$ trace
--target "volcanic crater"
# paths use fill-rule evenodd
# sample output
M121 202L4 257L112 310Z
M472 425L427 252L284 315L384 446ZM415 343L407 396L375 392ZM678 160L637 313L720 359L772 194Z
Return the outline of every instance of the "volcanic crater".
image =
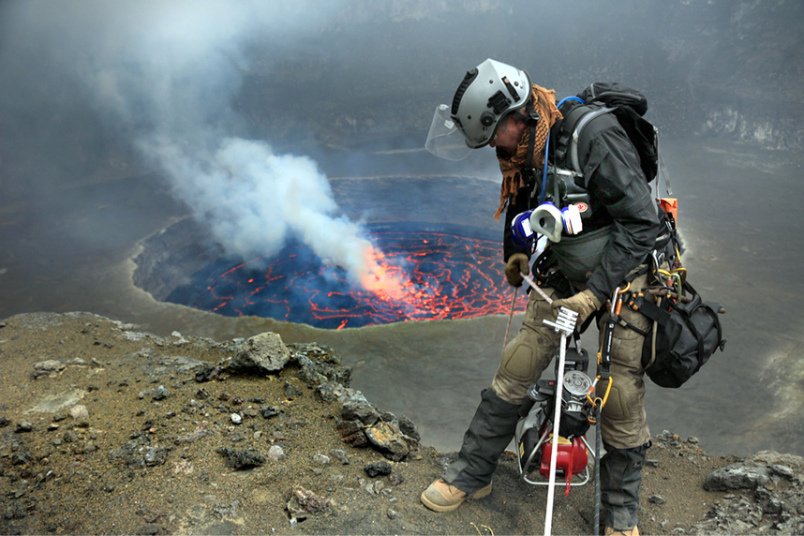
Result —
M494 199L494 184L484 180L459 177L371 177L332 179L333 195L345 215L363 224L365 235L375 249L381 272L373 275L379 285L370 289L353 282L343 269L317 257L309 246L291 236L276 255L244 259L227 255L222 247L212 242L204 226L191 218L183 219L147 239L136 260L135 283L158 299L230 316L254 315L330 329L421 320L471 318L507 312L511 302L502 278L500 224L490 216L490 205L478 203L478 199ZM401 283L395 292L385 292L381 278L389 278Z

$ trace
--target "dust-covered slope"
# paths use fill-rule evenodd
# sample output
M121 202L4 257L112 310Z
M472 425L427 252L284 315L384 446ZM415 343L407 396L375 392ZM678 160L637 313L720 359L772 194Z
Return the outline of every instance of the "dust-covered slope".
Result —
M528 486L518 479L517 461L511 453L504 454L490 498L469 502L451 514L434 514L417 501L421 490L438 475L451 456L420 444L413 422L383 411L348 386L349 372L329 350L315 343L285 345L275 333L221 342L174 333L170 338L140 332L136 327L86 313L17 315L0 323L0 494L0 534L32 533L357 534L506 534L543 532L546 488ZM801 458L767 453L750 460L706 456L694 438L681 438L666 432L655 438L644 473L640 530L644 533L802 533ZM557 534L591 533L593 490L591 484L557 496L553 526Z

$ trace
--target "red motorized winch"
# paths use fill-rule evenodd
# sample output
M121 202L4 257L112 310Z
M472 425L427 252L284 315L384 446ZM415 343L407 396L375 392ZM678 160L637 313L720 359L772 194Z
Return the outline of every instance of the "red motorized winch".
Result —
M566 491L568 495L573 475L586 472L588 459L588 451L581 437L573 437L571 440L559 435L557 450L556 471L564 475L567 486ZM552 456L552 434L542 449L542 454L539 472L544 478L549 478L550 467Z

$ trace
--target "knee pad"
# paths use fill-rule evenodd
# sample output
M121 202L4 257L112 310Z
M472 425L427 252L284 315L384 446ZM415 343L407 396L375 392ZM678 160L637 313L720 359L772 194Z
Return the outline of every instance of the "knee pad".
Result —
M524 330L513 340L507 345L500 365L492 383L492 388L499 397L512 403L519 403L525 398L528 388L536 382L553 357L556 349L549 334L544 330Z

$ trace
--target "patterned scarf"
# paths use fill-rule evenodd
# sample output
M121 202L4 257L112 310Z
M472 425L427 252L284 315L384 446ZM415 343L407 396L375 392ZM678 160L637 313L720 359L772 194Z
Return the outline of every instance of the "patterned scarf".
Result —
M497 220L505 210L509 203L514 200L519 189L526 184L521 170L527 161L527 155L530 138L530 126L528 126L513 155L504 154L501 150L497 152L498 160L503 176L501 186L499 206L494 216ZM536 125L535 132L535 140L531 165L536 168L542 167L544 163L544 149L550 129L556 121L563 118L555 103L555 91L544 88L533 83L531 95L534 108L540 118Z

